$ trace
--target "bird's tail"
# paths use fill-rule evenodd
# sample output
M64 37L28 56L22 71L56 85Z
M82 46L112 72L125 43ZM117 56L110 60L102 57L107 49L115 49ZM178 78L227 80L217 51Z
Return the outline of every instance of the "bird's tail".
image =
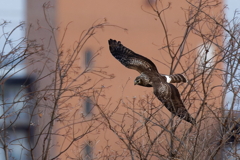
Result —
M180 74L175 74L171 75L163 75L166 77L166 81L169 83L182 83L183 82L184 83L188 81L186 77L184 75Z

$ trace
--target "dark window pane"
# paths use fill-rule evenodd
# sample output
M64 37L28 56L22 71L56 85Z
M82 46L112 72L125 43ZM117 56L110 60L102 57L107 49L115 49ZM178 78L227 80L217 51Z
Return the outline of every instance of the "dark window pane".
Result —
M93 107L92 102L90 98L87 98L85 101L85 106L84 104L85 109L84 107L84 112L85 116L91 116L92 111Z
M91 67L91 63L93 62L91 62L93 55L92 51L88 49L85 53L85 67Z
M85 151L84 160L92 160L92 155L93 151L91 146L88 144L86 144L84 149Z

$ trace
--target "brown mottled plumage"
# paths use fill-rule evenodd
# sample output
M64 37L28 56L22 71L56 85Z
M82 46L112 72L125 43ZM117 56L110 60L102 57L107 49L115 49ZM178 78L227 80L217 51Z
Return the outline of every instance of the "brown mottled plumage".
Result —
M159 73L154 63L150 60L145 57L135 53L129 49L122 45L120 41L118 41L110 39L108 42L109 42L109 48L112 55L126 67L138 71L141 75L135 78L134 84L146 87L153 87L153 92L158 99L162 102L169 111L181 118L195 125L196 121L196 120L190 116L190 115L186 109L180 97L179 91L177 89L174 85L170 84L171 83L187 82L187 80L184 76L180 74L170 75L163 75Z

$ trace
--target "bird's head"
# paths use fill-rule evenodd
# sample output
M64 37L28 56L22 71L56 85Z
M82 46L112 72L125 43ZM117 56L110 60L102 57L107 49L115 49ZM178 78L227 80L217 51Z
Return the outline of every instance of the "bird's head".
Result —
M137 77L136 78L134 81L134 85L138 85L146 87L152 87L152 82L147 81L144 76L141 75Z
M144 85L141 83L143 82L141 78L142 77L136 77L136 79L134 81L134 85L142 85L140 86Z

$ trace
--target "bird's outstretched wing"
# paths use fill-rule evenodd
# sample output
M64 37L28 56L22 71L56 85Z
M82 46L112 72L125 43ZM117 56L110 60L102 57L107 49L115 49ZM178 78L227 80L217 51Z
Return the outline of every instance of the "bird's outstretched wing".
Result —
M109 44L109 48L112 55L126 67L137 71L140 73L149 71L158 73L158 71L155 65L152 61L147 58L136 53L122 45L120 41L118 41L110 39L108 42Z
M109 48L112 55L126 67L138 71L141 75L141 73L150 71L159 73L155 65L152 61L145 57L134 52L126 47L122 45L120 41L118 41L110 39L108 42L109 44ZM163 75L161 76L165 76L167 82L170 83L174 83L187 82L187 79L181 74L176 74L172 75Z
M173 85L169 83L162 83L158 85L154 84L157 82L153 82L154 92L155 96L159 99L170 112L187 121L193 124L196 124L196 120L193 118L191 116L188 112L183 103L180 97L180 95L178 89ZM157 87L159 88L154 88Z

